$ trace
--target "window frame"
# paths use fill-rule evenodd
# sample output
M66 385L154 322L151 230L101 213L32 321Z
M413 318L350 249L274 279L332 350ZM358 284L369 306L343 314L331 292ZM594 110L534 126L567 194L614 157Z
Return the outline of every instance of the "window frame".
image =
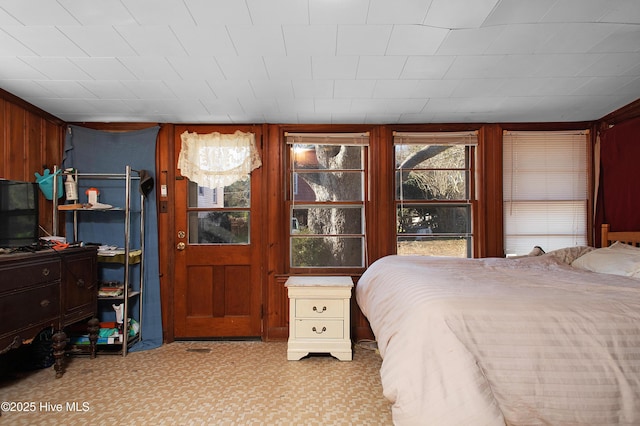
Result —
M557 247L542 242L542 238L554 237L572 239L575 245L585 245L589 244L590 186L590 129L578 129L576 130L533 130L503 131L503 199L502 203L503 215L503 243L505 256L521 255L525 254L535 245L540 245L547 251L563 247ZM513 189L507 187L510 181L512 187L514 179L508 175L507 167L511 164L511 174L515 173L512 159L507 161L506 157L510 152L513 156L514 149L507 146L511 143L515 143L515 138L521 138L520 143L538 143L551 141L560 137L571 138L580 138L583 144L581 151L584 161L581 167L584 174L581 178L584 184L583 191L584 198L554 198L547 193L545 198L519 198L513 194ZM530 233L508 233L509 217L507 209L517 205L525 205L545 207L546 211L564 203L568 204L579 205L583 212L582 222L584 226L582 234ZM527 235L541 237L521 245L521 252L515 251L518 246L507 242L509 237L522 237ZM575 147L571 147L572 153L571 157L574 158L573 151ZM560 157L556 152L555 156Z
M400 241L404 238L415 238L416 240L426 238L436 240L454 236L458 236L466 240L466 257L470 258L474 256L476 242L477 192L478 131L444 132L393 132L393 185L394 197L393 212L395 227L394 231L395 253L402 255L398 250ZM396 147L401 145L422 145L465 146L465 167L418 167L411 170L428 171L461 171L465 176L466 197L462 199L420 198L405 199L401 189L403 185L397 180L402 178L402 169L398 163ZM460 233L430 233L428 238L419 233L399 233L400 224L398 212L406 205L414 206L468 206L468 232Z
M285 212L287 216L285 223L289 224L286 231L286 266L290 273L355 273L363 270L368 265L367 252L367 208L370 190L370 151L369 140L370 136L368 132L332 132L328 133L306 132L284 132L285 148L284 158L285 168ZM311 234L306 237L314 238L333 237L360 238L362 248L361 265L348 265L302 266L293 264L293 252L294 240L302 238L299 233L299 227L292 226L300 220L293 214L296 208L317 208L335 207L340 208L359 208L362 222L360 233L345 233ZM360 168L336 169L307 169L317 173L337 173L342 172L357 173L362 176L361 196L359 200L314 201L304 200L295 200L299 192L299 180L304 172L295 168L294 158L296 145L344 145L361 147L361 163Z

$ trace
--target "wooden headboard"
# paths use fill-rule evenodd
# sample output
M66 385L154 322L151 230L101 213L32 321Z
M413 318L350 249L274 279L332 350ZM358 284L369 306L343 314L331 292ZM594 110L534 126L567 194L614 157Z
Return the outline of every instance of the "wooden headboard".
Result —
M610 224L602 224L601 235L601 247L608 247L612 242L619 241L631 245L638 247L640 247L640 231L615 231L617 232L610 231Z

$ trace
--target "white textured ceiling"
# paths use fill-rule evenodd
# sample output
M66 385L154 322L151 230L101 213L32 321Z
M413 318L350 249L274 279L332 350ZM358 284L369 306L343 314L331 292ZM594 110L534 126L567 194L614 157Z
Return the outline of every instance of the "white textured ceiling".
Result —
M0 87L66 121L202 123L389 123L515 122L586 121L598 119L640 97L640 0L102 0L0 0Z

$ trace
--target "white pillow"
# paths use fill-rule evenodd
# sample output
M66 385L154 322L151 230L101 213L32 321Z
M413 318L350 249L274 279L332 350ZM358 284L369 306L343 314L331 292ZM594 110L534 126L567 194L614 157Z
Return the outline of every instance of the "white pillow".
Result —
M640 248L629 246L625 244L616 242L612 246L593 250L579 257L571 263L571 266L581 269L595 272L626 276L640 276Z
M611 250L622 250L630 252L634 252L640 255L640 248L629 244L623 243L619 241L616 241L608 247Z

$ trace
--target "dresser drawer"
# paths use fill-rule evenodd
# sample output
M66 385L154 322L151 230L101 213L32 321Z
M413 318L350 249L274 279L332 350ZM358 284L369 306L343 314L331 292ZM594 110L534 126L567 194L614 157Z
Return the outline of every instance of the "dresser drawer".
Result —
M0 326L1 334L11 330L18 331L40 323L45 323L49 321L56 324L60 314L60 287L59 282L55 282L48 285L32 288L26 291L0 296L0 311L2 315L3 322Z
M305 318L343 318L344 313L343 308L343 301L340 299L295 299L295 316Z
M302 339L344 339L344 322L341 320L295 320L295 338Z
M44 283L59 279L61 274L61 264L59 260L46 260L39 262L30 262L18 263L13 265L7 264L0 269L0 291L4 292L27 287Z

